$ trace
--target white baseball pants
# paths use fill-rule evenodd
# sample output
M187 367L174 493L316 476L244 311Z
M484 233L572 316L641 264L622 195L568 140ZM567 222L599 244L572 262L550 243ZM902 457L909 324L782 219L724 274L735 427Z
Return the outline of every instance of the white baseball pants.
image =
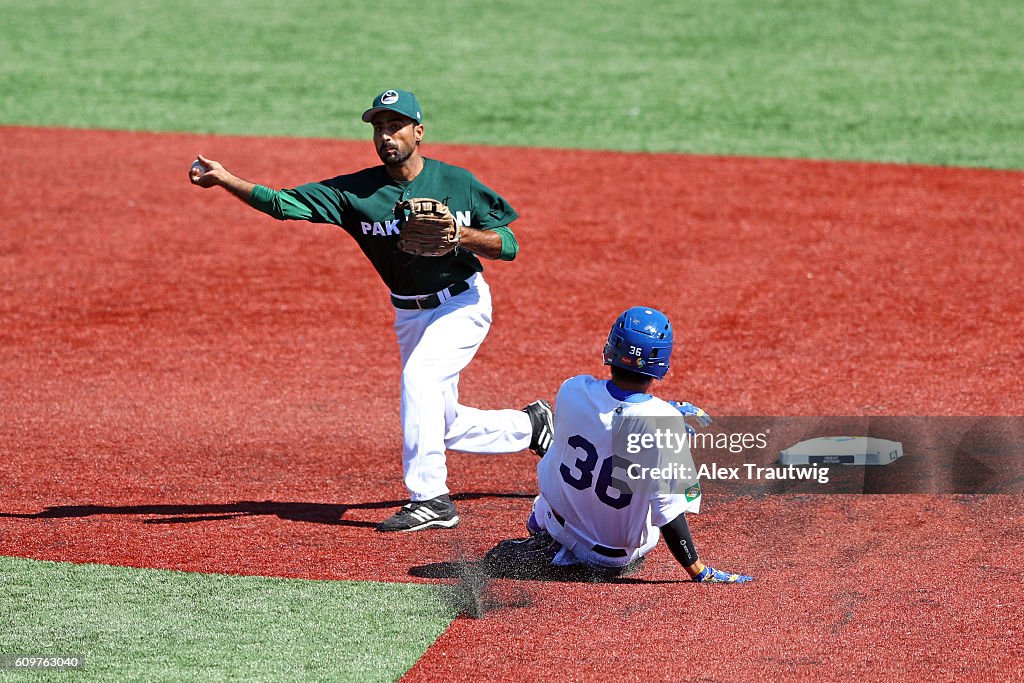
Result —
M582 563L591 565L612 567L625 566L650 552L657 544L660 538L660 530L648 522L647 534L642 546L638 548L625 549L628 555L620 558L610 558L593 551L594 541L586 538L573 528L558 521L546 499L541 494L535 498L531 513L531 517L540 528L548 532L562 546L552 561L555 566L566 566Z
M468 279L471 289L445 301L436 309L418 310L396 309L395 329L402 361L401 396L401 416L403 431L403 461L404 479L412 501L423 501L448 493L445 449L480 454L514 453L528 448L532 437L532 426L529 416L519 409L481 410L461 405L458 401L458 375L471 361L489 331L492 310L490 290L480 273Z

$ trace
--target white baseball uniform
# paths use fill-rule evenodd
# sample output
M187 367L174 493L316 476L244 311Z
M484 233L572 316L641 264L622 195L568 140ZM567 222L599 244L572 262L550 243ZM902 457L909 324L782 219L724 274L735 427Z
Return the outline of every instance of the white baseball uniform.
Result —
M458 401L458 375L473 358L489 330L492 310L489 287L479 272L468 278L469 290L446 300L437 308L424 310L395 309L395 329L402 359L401 403L404 479L413 501L428 500L449 492L447 485L446 449L478 454L500 454L518 452L529 447L532 434L531 420L525 412L513 409L483 410L460 405Z
M614 452L613 445L625 444L625 434L651 434L655 427L648 418L680 418L680 413L665 401L646 394L627 394L607 381L581 374L564 382L556 398L554 421L554 442L537 467L540 494L534 502L533 518L563 547L553 560L556 565L586 563L607 566L623 566L643 556L656 545L660 536L658 527L668 523L684 512L699 513L701 497L698 485L684 491L671 485L659 487L653 478L629 476L637 471L629 466L655 467L680 458L666 455L665 447L644 446L636 453Z

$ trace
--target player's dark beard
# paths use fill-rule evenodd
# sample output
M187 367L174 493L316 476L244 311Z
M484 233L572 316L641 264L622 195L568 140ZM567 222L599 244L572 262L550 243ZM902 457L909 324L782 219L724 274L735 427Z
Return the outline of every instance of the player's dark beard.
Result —
M399 147L382 144L378 150L378 154L385 165L389 166L402 164L411 156L412 150L402 151Z

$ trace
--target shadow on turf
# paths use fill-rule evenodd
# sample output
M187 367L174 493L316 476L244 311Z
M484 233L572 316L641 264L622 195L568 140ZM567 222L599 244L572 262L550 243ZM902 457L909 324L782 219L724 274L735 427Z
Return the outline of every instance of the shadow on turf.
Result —
M341 526L374 528L377 522L343 519L348 510L386 510L402 507L408 500L390 500L359 503L341 504L265 501L242 501L219 504L155 504L124 506L82 505L53 506L37 513L0 513L0 518L47 519L81 518L102 515L135 515L159 517L142 520L146 524L177 524L224 520L250 516L275 516L283 520ZM520 493L471 492L452 495L453 501L464 501L491 498L533 498L532 494Z

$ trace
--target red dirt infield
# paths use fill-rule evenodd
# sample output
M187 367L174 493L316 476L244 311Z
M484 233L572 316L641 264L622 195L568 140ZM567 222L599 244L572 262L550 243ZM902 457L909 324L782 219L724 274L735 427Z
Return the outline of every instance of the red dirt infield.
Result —
M534 458L528 453L491 457L451 454L451 482L464 522L455 531L381 536L371 528L403 500L398 422L398 358L385 289L346 235L333 227L272 221L221 192L190 187L185 174L196 151L221 161L244 177L280 188L375 164L370 142L198 136L6 127L3 137L0 318L0 554L54 560L272 576L442 583L426 570L478 556L501 538L520 536L535 486ZM583 372L601 374L600 351L609 324L623 308L642 303L666 310L684 339L660 395L693 401L714 415L1020 415L1024 406L1022 347L1024 174L1017 172L783 160L448 146L426 143L424 153L468 168L520 210L518 261L485 264L495 303L495 326L460 385L461 400L480 407L515 407L554 394L563 378ZM691 522L701 555L712 564L758 577L739 587L691 585L662 547L632 583L606 585L497 581L490 589L508 604L481 619L459 618L406 676L407 681L480 678L569 681L619 676L644 680L917 679L929 676L1005 680L1019 677L1024 606L1024 499L1018 495L790 495L717 498L714 484L705 487L706 509Z

